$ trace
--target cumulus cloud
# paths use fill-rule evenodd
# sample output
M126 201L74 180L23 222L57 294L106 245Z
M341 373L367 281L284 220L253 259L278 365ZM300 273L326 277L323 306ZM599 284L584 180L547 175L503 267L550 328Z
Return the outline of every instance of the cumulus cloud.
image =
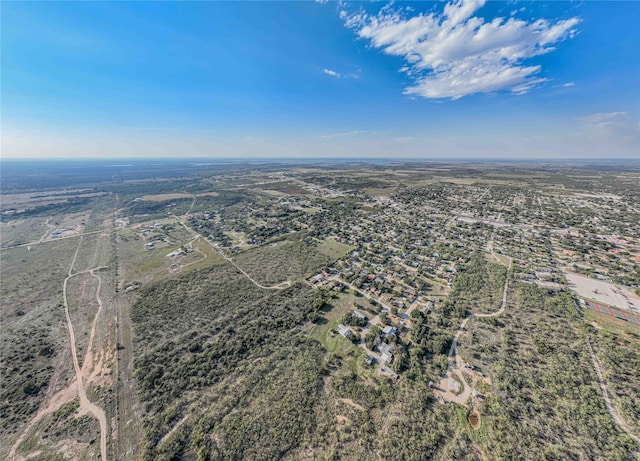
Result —
M547 79L539 76L541 66L524 64L527 59L550 52L556 44L577 34L575 27L581 20L576 17L555 22L539 19L529 22L513 17L507 19L498 17L488 21L474 15L484 4L486 0L457 0L446 4L442 12L422 13L410 15L407 10L386 6L376 15L367 14L364 10L349 15L344 9L340 13L347 27L353 29L359 37L369 40L372 46L390 55L403 57L407 64L402 69L415 83L404 90L406 94L432 98L445 98L458 99L467 95L508 90L517 94L525 93Z
M341 74L337 72L330 69L325 68L324 70L323 68L323 72L328 75L337 78L341 78Z

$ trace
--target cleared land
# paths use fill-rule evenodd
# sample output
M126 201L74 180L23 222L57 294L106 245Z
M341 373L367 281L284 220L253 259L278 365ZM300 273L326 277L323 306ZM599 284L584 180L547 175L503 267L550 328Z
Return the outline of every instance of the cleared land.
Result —
M602 303L625 309L629 309L640 313L640 297L636 295L630 290L624 287L618 286L606 281L600 280L569 272L564 272L570 287L580 296L598 301Z
M331 258L321 253L313 242L305 241L305 235L293 235L284 239L274 241L263 246L240 253L233 257L233 261L260 283L266 285L275 285L280 283L304 278L313 272L332 262Z

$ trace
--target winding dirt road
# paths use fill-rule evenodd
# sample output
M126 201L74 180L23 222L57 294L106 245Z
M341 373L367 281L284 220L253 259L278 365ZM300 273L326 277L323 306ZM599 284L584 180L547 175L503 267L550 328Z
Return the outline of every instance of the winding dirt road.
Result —
M469 314L462 322L453 339L448 355L448 366L446 375L441 381L439 385L439 394L444 400L453 401L457 403L464 404L471 395L472 391L468 385L464 387L463 391L457 394L450 390L458 385L453 376L457 376L460 382L464 383L465 381L461 375L461 371L465 364L456 351L460 335L466 331L465 326L473 317L482 318L489 318L498 316L504 313L507 302L509 279L509 271L513 261L510 257L504 284L501 306L497 311L490 313ZM491 254L493 255L491 246Z

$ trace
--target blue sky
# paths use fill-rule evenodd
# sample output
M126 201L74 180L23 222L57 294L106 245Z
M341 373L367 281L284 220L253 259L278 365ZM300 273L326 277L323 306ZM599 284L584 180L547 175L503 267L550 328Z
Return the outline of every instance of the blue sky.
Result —
M640 158L640 2L490 2L464 0L445 2L232 2L2 2L2 154L3 158L76 157L342 157L453 158Z

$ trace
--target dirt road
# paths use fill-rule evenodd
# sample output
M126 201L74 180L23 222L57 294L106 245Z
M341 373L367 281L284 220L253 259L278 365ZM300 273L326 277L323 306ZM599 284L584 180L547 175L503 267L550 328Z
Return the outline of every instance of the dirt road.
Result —
M195 235L201 237L205 241L213 248L226 260L231 264L240 272L249 279L252 283L260 288L264 289L273 290L281 290L286 288L291 285L291 281L287 280L275 285L271 286L266 286L261 284L255 280L245 271L240 267L229 257L222 252L218 246L210 241L190 227L183 221L180 221L180 224L186 229L191 232Z
M8 459L16 459L17 450L36 423L46 416L54 412L64 404L79 396L81 408L91 413L99 421L101 433L101 461L107 461L107 423L104 410L90 401L86 395L83 379L83 370L85 375L91 371L93 361L92 346L99 314L102 309L102 302L100 297L101 279L93 272L104 267L90 269L73 273L73 269L83 240L81 235L69 268L68 274L63 283L63 301L70 343L70 347L75 373L75 382L53 396L47 403L29 422L23 429L21 434L15 441L8 454ZM67 295L67 286L70 279L75 276L87 273L98 279L98 286L96 290L96 300L99 307L93 322L89 342L82 371L77 358L75 334L70 316Z
M460 393L453 392L452 389L456 389L460 384L465 382L461 372L465 365L462 359L456 352L460 335L466 331L465 326L473 317L484 318L489 318L498 316L504 313L506 307L507 301L509 278L509 270L512 264L512 259L510 258L504 285L501 306L497 311L490 313L480 314L469 314L462 322L453 339L448 355L448 367L446 375L440 382L438 394L445 400L459 403L464 405L468 399L472 394L471 386L466 385ZM458 382L453 376L458 377ZM489 247L492 253L492 245Z
M36 241L25 243L13 245L9 245L0 247L0 251L16 248L25 247L30 247L39 244L45 244L54 242L58 242L62 240L71 239L104 232L104 230L97 230L73 235L60 237L53 239L38 240Z
M606 408L609 413L616 424L633 439L635 440L638 445L636 453L640 452L640 437L633 433L625 421L620 416L615 409L612 403L611 398L604 380L604 375L597 357L594 352L588 336L587 336L586 340L590 355L597 375L599 380L599 384L602 392Z
M81 237L69 269L68 275L65 279L63 285L63 301L70 341L70 345L73 363L76 376L76 381L80 403L80 407L90 412L99 421L101 436L101 441L100 445L102 461L107 461L107 425L106 416L104 410L90 401L87 397L84 386L82 373L77 356L75 335L70 315L67 294L67 285L70 278L81 273L73 273L73 269L83 238ZM96 299L99 305L99 309L93 323L90 342L92 342L98 315L102 307L102 303L99 296L99 292L101 284L101 279L92 272L96 269L89 270L92 276L98 278L99 284L96 294ZM91 356L91 350L88 346L86 355ZM84 360L88 363L90 361Z

